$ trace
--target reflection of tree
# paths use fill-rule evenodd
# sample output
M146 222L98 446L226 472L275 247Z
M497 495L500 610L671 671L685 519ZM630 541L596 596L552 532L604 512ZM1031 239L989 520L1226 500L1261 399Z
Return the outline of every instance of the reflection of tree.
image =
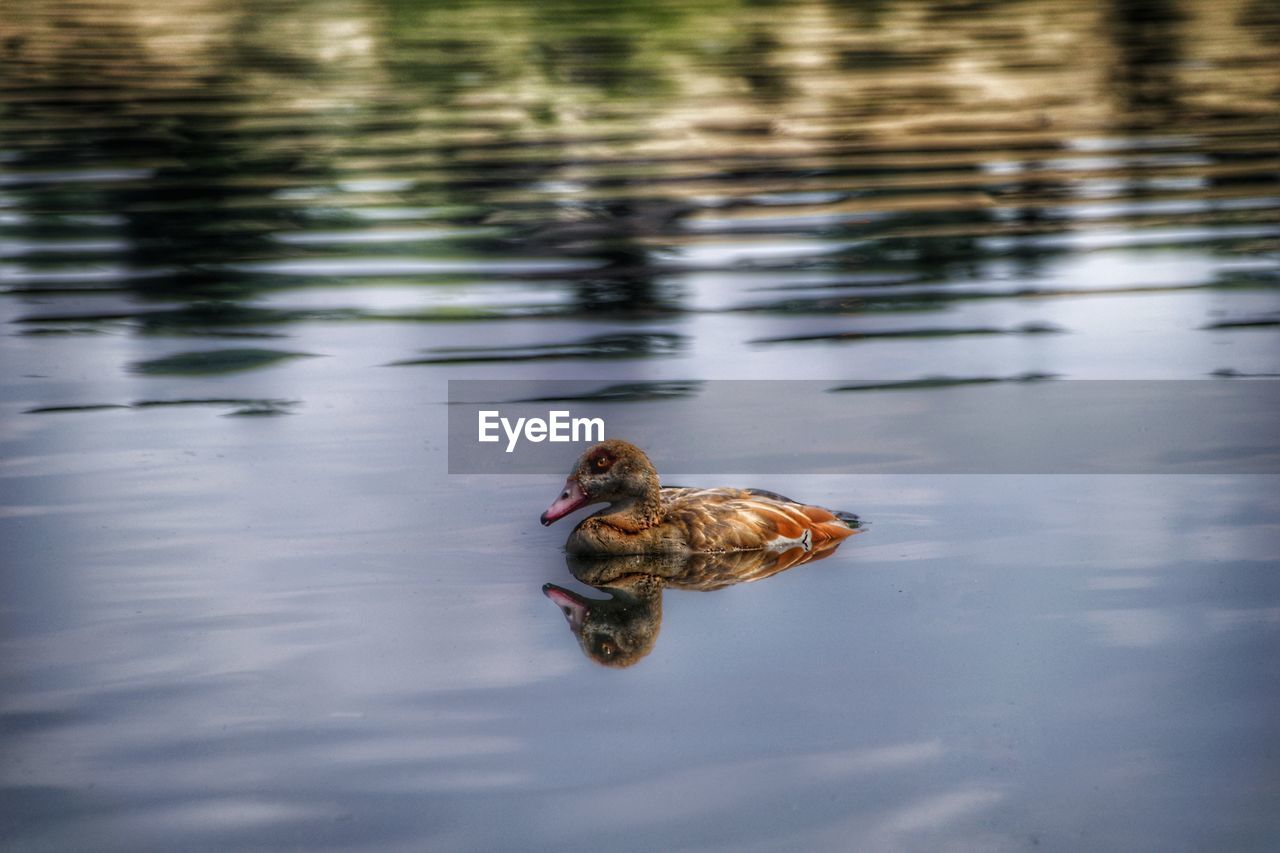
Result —
M1044 133L1020 167L1037 175L997 177L1009 214L975 203L964 209L924 210L905 203L867 227L849 222L811 228L810 237L862 242L843 258L799 259L816 267L903 269L925 277L981 274L989 250L978 235L1054 228L1044 210L1079 181L1045 175L1055 118L1064 113L1080 128L1170 126L1196 98L1180 89L1192 28L1183 25L1183 9L1204 10L1181 0L1107 0L1082 12L1034 0L1012 4L823 0L684 3L456 0L434 3L393 0L355 7L307 4L287 12L209 1L201 23L218 36L182 55L155 33L190 37L193 25L151 4L122 0L120 17L26 37L7 20L1 33L8 77L47 88L47 101L26 95L9 106L6 120L83 126L49 145L18 146L21 168L136 165L149 173L138 180L19 188L14 197L46 215L108 210L119 218L129 266L167 273L131 284L140 292L184 297L235 296L273 284L242 263L338 251L328 245L282 246L273 235L327 219L350 224L357 204L434 208L445 225L487 224L502 231L409 250L588 258L601 264L562 283L580 313L638 316L677 310L680 302L655 273L654 248L693 239L683 220L702 210L752 206L761 193L820 192L908 202L935 166L920 163L937 145L950 154L934 192L953 180L968 193L990 148L963 149L965 134ZM1064 35L1113 43L1099 73L1064 53ZM1231 0L1239 11L1212 19L1267 29L1270 19L1259 2ZM347 177L402 178L405 189L349 193L333 185ZM1268 91L1248 74L1231 83L1255 102ZM911 181L913 189L866 190L880 179ZM849 166L866 151L883 157L872 167ZM1095 72L1104 76L1111 100L1096 95ZM982 24L981 16L999 13L999 28ZM1027 248L1021 262L1033 267L1039 255ZM1228 43L1234 33L1204 37Z
M602 260L602 269L574 277L571 284L577 312L588 315L643 316L674 311L673 292L655 282L651 245L670 234L676 221L695 208L686 202L658 199L617 199L563 203L547 196L544 187L573 183L570 173L580 166L572 133L558 140L553 131L586 109L617 110L625 103L646 112L662 95L678 95L681 81L672 72L672 57L689 51L690 36L716 20L716 8L625 2L589 6L555 0L549 3L511 4L500 12L490 3L463 3L450 10L395 3L396 21L409 32L426 32L424 22L444 23L444 32L452 32L470 18L477 27L494 20L519 21L519 38L514 45L498 36L490 46L444 37L431 40L430 50L389 50L393 76L435 91L439 103L459 105L475 93L464 86L438 86L439 80L459 80L458 69L470 68L495 88L512 87L543 93L527 101L529 119L554 133L540 137L539 157L523 160L495 187L506 194L547 200L510 233L509 246L520 251ZM768 66L768 54L776 45L771 34L758 28L742 36L719 71L744 75L756 97L771 98L786 87L779 71ZM475 164L467 165L468 150L445 145L436 150L455 175L439 187L445 203L475 203ZM509 212L495 203L485 222L509 221ZM482 70L475 67L477 54L487 57Z
M237 262L262 260L280 251L268 238L272 232L291 229L296 220L292 211L256 203L267 202L273 176L300 174L303 157L254 152L251 140L239 140L233 128L238 119L237 110L250 104L228 98L215 116L191 115L175 110L162 127L142 127L128 145L150 145L162 163L153 179L112 192L108 204L124 216L132 261L142 269L164 268L170 271L162 278L141 280L137 286L145 292L174 297L241 296L254 289L253 277L236 269ZM208 81L212 91L234 91L234 86Z
M1108 67L1108 80L1118 104L1121 123L1135 129L1166 125L1179 113L1179 82L1176 71L1181 55L1180 29L1184 18L1177 0L1112 0L1107 25L1107 32L1115 47L1115 59Z
M982 247L980 236L992 218L991 210L976 208L971 210L929 213L901 213L890 216L871 232L877 239L858 246L844 255L849 269L904 270L918 273L925 279L958 278L973 278L982 275L981 261L989 254ZM933 228L946 233L914 235L909 232ZM864 236L856 228L850 231L851 236ZM894 232L908 232L903 236L896 236Z
M1249 0L1239 12L1236 23L1240 27L1249 29L1258 40L1270 45L1280 44L1280 6L1272 0Z
M849 20L853 24L864 27L880 27L883 23L883 15L887 7L894 5L894 0L826 0L826 5L830 6L834 15L840 20Z
M751 29L739 51L738 61L752 96L766 103L780 101L789 91L788 72L772 61L772 56L781 45L774 33L758 26Z
M138 274L128 285L141 294L174 298L234 297L252 286L247 276L234 270L235 261L260 260L276 250L267 235L295 223L295 214L271 202L270 196L282 175L295 180L307 159L306 128L295 129L296 143L289 151L262 145L259 137L238 132L244 118L262 107L242 87L240 77L281 65L278 55L232 41L218 64L193 69L154 59L137 29L104 21L66 40L47 39L37 74L67 83L48 101L13 106L8 117L79 128L76 133L59 136L59 143L25 150L23 166L34 169L125 164L141 168L138 179L74 184L31 195L28 200L45 216L70 217L98 210L117 219L125 253L113 255ZM100 74L91 83L83 78L87 56L114 55L131 58L130 74Z
M545 225L529 236L535 246L574 256L588 257L606 262L603 268L577 278L573 284L576 304L582 313L594 315L606 314L641 316L675 310L675 294L658 283L651 262L652 245L664 237L670 238L675 221L693 209L688 205L658 201L620 200L594 206L586 217L570 223Z

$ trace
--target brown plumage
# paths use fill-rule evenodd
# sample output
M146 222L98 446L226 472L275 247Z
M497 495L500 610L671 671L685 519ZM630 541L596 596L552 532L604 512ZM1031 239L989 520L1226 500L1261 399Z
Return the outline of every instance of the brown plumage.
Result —
M661 487L655 469L642 451L628 442L615 439L599 443L582 454L566 481L564 490L542 517L544 526L590 503L606 502L610 505L581 522L570 535L565 547L569 553L583 555L672 554L676 555L766 550L786 553L797 549L800 554L824 550L856 532L858 517L796 502L775 493L750 489Z

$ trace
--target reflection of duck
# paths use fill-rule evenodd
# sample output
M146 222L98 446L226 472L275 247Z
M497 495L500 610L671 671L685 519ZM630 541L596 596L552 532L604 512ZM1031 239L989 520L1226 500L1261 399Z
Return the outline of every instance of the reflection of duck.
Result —
M638 574L619 578L607 586L597 587L611 596L606 599L592 599L553 584L544 584L543 593L560 607L585 654L597 663L620 668L631 666L652 651L660 627L662 606L662 579L651 575Z
M839 545L837 541L820 550L805 551L798 547L783 551L754 550L719 554L697 554L685 556L632 556L601 558L567 557L568 567L576 579L611 595L605 599L590 598L550 583L543 587L544 594L560 607L586 655L600 664L621 668L635 664L652 650L661 626L663 587L708 591L765 578L784 570L831 555Z
M581 522L570 535L565 547L571 554L605 556L635 554L693 554L764 550L788 552L797 548L804 552L824 549L852 534L858 526L857 516L802 504L774 493L755 489L660 487L657 473L644 453L632 444L616 439L599 443L584 453L567 479L562 493L540 518L545 526L590 503L609 502L609 506Z

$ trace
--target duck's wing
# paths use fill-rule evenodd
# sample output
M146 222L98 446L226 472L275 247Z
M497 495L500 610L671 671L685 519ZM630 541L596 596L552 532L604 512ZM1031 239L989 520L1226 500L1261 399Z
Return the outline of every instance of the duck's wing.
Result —
M861 527L861 520L857 514L840 510L826 510L830 514L850 528L856 530ZM806 506L799 502L774 492L760 489L749 488L744 491L752 495L801 506Z
M787 497L771 491L761 489L749 488L744 490L747 494L772 500L784 503L798 504L799 502Z
M855 530L833 513L823 508L801 504L761 490L680 488L663 491L665 522L674 525L693 550L703 552L721 552L758 549L779 550L801 549L806 552L851 535Z

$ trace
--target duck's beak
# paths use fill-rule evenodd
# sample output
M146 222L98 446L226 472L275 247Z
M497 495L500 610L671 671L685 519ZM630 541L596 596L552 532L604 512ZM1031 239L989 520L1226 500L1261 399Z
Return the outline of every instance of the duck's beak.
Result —
M541 516L541 522L545 527L588 503L588 498L574 477L570 476L566 481L564 489L559 496Z
M561 608L572 631L576 633L581 629L585 616L588 610L587 600L567 590L552 584L546 584L543 588L544 595Z

